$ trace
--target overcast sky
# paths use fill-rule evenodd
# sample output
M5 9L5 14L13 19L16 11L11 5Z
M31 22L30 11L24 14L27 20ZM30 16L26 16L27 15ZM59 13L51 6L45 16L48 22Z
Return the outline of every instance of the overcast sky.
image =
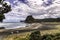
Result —
M3 22L20 22L20 20L25 20L28 15L33 15L34 18L37 19L50 18L55 18L60 17L60 0L5 0L5 2L9 3L7 4L12 6L11 7L12 11L11 11L6 14L4 14L6 18L6 19L3 20Z

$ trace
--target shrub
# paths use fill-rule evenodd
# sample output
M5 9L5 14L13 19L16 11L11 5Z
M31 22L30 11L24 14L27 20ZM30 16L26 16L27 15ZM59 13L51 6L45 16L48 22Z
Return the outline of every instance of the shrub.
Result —
M53 35L46 34L48 35L43 35L42 40L53 40L54 35L53 37Z
M55 36L54 40L60 40L60 36Z
M54 38L54 40L60 40L60 33L57 33Z
M55 36L60 36L60 33L56 33Z
M35 31L33 32L32 32L30 36L28 37L30 37L29 40L41 40L41 38L40 31Z

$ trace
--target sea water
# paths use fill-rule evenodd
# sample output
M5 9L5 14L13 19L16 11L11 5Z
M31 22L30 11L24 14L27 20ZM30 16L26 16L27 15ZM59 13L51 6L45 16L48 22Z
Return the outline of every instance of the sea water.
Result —
M21 23L0 23L0 27L5 27L5 29L13 29L17 28L26 27L27 23L19 22Z

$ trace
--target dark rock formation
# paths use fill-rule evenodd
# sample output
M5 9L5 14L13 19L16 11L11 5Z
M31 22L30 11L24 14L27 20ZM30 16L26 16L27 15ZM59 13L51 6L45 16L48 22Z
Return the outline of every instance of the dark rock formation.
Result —
M0 29L5 29L5 27L0 27Z
M25 21L27 23L33 23L35 19L31 16L33 15L29 15L29 17L28 15Z

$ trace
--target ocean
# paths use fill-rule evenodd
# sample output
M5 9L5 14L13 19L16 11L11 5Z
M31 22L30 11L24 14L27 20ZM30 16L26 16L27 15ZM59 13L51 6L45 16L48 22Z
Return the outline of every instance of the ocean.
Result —
M0 27L5 27L5 29L13 29L17 28L26 27L27 23L19 22L21 23L0 23Z

